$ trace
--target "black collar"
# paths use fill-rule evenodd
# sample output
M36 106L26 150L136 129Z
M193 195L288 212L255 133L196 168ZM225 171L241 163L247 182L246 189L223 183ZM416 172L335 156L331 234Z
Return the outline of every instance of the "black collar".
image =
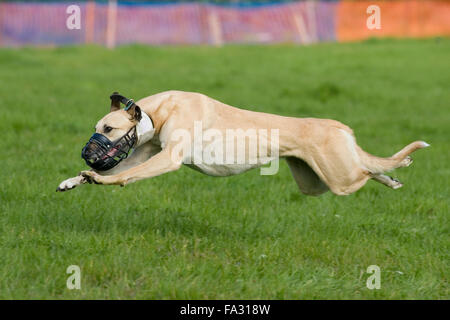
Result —
M130 109L131 107L136 106L137 106L134 101L133 99L129 99L121 95L117 92L114 92L110 97L110 98L113 103L115 102L119 102L125 105L125 106L124 110L126 111ZM152 126L155 128L153 120L151 116L147 113L146 113L152 123ZM142 111L140 112L146 112L144 111L140 110Z

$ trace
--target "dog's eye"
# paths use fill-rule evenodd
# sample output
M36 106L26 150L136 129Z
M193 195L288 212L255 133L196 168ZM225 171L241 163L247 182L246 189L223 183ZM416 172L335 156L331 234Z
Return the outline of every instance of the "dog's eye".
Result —
M108 126L107 125L104 129L105 134L106 133L110 133L108 132L112 131L113 128Z

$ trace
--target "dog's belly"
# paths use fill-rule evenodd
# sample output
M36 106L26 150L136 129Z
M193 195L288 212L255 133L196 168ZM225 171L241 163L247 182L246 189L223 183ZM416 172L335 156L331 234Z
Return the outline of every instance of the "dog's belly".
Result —
M197 164L191 163L183 163L192 169L211 176L227 176L236 175L242 173L251 169L259 167L263 164L259 163L255 164L210 164L201 163Z

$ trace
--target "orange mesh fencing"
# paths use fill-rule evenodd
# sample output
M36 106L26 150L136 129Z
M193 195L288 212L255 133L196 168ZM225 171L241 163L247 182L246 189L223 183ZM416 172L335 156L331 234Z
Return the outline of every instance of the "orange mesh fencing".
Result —
M388 1L344 1L339 2L337 9L336 29L337 41L352 41L366 39L372 37L417 37L446 36L450 35L450 1L442 0L410 0ZM370 14L365 11L371 5L377 5L380 9L380 13L381 29L375 29L371 30L365 25Z

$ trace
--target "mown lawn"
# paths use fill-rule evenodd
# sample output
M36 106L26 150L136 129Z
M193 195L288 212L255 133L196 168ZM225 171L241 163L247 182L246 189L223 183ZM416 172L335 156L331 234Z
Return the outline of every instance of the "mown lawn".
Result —
M413 299L449 299L449 209L450 39L388 40L349 44L321 44L308 47L284 46L169 47L126 46L112 51L98 47L0 49L0 165L0 298L35 299L181 299L245 299ZM341 198L330 193L316 198L300 194L287 166L283 161L276 176L260 176L258 169L236 177L216 178L205 176L188 168L124 187L86 185L65 193L54 192L60 181L76 174L85 168L79 152L92 133L93 126L109 109L109 94L116 90L135 99L170 89L202 92L234 106L292 116L331 118L339 120L353 128L360 145L367 151L380 156L389 156L413 140L426 140L432 147L413 154L414 165L393 173L405 186L396 191L372 181L355 194ZM381 267L381 290L366 289L367 269L371 264ZM68 265L81 266L81 290L67 290Z

